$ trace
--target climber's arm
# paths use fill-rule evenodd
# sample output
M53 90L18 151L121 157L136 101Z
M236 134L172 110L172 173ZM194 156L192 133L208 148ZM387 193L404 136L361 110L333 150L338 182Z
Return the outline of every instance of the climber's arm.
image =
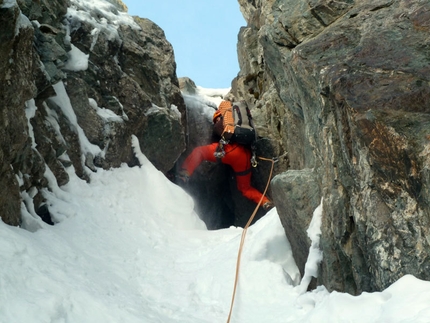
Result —
M215 159L214 153L217 149L218 143L214 143L209 145L197 147L192 152L185 160L181 168L186 170L190 177L195 170L204 160L212 162L216 162L216 157Z

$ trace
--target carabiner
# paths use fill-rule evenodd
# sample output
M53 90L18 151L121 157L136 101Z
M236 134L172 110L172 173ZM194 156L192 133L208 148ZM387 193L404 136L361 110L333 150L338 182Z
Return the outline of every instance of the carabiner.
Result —
M258 166L258 163L254 154L251 159L251 164L253 168L254 166L254 168Z

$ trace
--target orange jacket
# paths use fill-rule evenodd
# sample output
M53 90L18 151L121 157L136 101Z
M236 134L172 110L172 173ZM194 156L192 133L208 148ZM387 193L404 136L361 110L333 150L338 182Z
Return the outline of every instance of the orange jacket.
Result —
M241 145L234 143L230 143L224 146L225 155L221 160L222 163L229 165L233 168L236 176L237 188L245 197L257 203L258 203L262 195L259 191L251 186L251 153L249 149ZM182 166L188 173L191 176L195 170L201 163L204 160L216 163L217 159L214 155L218 147L219 143L214 143L212 144L195 148L191 154L187 157ZM262 203L263 204L270 200L264 196Z

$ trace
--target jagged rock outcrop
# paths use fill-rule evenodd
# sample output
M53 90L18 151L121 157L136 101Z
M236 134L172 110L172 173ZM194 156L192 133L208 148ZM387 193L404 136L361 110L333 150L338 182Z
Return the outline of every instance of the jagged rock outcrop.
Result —
M346 1L340 2L321 0L309 1L283 0L261 1L238 0L248 25L240 31L239 57L241 70L237 79L236 91L244 94L264 113L268 132L280 148L288 152L288 171L275 177L272 182L272 190L282 222L293 247L298 266L303 270L310 242L305 233L313 212L322 199L323 217L321 242L324 258L320 267L318 281L329 289L357 294L363 291L382 290L405 274L412 274L421 279L430 280L430 213L429 209L430 197L430 72L430 2L416 0Z
M20 170L17 166L23 156L31 154L28 142L27 120L25 114L25 102L33 97L36 90L32 81L32 63L33 29L28 19L22 15L18 7L11 5L4 5L2 0L0 4L0 72L0 84L2 84L0 92L0 165L0 213L4 222L18 226L21 203L16 174ZM17 85L13 91L6 90L13 85Z
M3 221L12 225L21 224L21 213L40 216L50 224L49 207L45 205L43 193L48 188L48 178L56 180L56 185L64 185L69 181L68 169L72 168L81 178L89 180L89 173L99 167L108 168L127 163L131 166L138 164L131 149L131 136L136 135L140 142L141 149L155 166L163 172L170 170L185 148L185 105L179 89L172 46L168 43L162 30L150 20L126 15L126 6L120 0L107 2L96 8L91 1L44 0L38 1L19 0L15 1L0 1L0 38L2 45L0 52L0 79L2 86L0 94L0 127L2 134L0 140L0 215Z

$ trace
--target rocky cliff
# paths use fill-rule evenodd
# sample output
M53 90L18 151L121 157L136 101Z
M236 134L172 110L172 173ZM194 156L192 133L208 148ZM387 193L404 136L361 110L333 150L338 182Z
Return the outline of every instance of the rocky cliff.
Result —
M0 82L2 86L0 93L0 214L3 221L12 225L25 225L21 215L38 216L51 223L49 208L44 201L44 195L53 184L64 185L69 181L69 171L76 172L84 181L89 179L88 174L98 168L119 167L122 162L132 166L137 164L131 149L131 135L136 135L140 142L141 148L156 167L166 173L185 149L185 105L179 89L173 51L162 30L148 19L128 16L126 6L120 1L107 1L101 6L91 1L57 0L52 1L0 0Z
M239 75L232 81L232 92L236 97L247 101L252 110L259 133L258 151L263 157L280 156L270 190L302 274L310 245L306 232L314 209L322 203L323 219L321 242L324 257L319 269L318 282L331 290L345 291L352 294L383 289L407 273L430 280L430 234L429 230L430 144L430 5L428 1L412 0L345 1L313 0L238 0L248 25L240 30L238 38ZM117 167L123 163L138 165L131 150L131 135L136 135L145 154L157 168L164 172L171 170L183 152L203 143L198 138L203 130L187 130L187 108L176 76L173 50L160 28L147 19L127 16L125 5L119 0L106 1L104 6L94 7L91 1L63 0L0 0L0 163L0 213L2 220L8 224L26 226L25 219L41 216L47 223L53 223L44 197L53 185L65 185L72 171L85 180L89 180L89 174L99 168ZM233 196L243 213L221 208L220 213L230 212L236 224L255 207ZM197 174L195 190L208 201L218 186L207 189L207 177ZM253 177L255 186L261 189L268 174L268 166L261 162ZM222 185L234 187L233 181L226 179ZM212 170L213 178L221 178Z
M296 260L302 272L310 244L306 231L314 209L322 202L323 220L321 242L324 258L319 269L318 283L323 284L330 290L337 290L357 294L363 291L380 291L407 273L430 280L430 242L429 211L430 194L430 2L417 0L346 1L310 0L238 0L248 25L240 30L238 49L241 70L233 85L235 94L246 98L259 120L260 132L270 138L270 146L279 153L288 152L284 163L285 171L278 174L272 181L272 194L282 221L293 248Z

